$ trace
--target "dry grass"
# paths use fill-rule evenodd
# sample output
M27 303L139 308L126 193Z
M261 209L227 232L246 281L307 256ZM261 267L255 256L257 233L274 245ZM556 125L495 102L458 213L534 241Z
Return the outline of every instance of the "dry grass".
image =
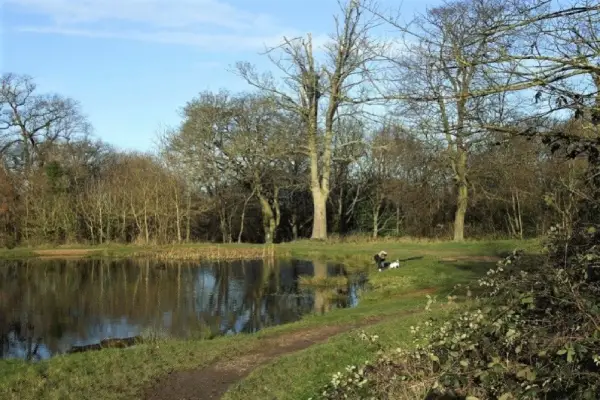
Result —
M147 257L165 261L174 260L208 260L212 261L255 260L259 259L289 257L291 253L285 249L277 248L274 246L248 247L237 247L208 246L204 247L188 248L176 247L159 251L153 250L144 250L133 253L133 257Z
M342 236L334 234L332 234L323 242L332 244L345 243L375 244L379 243L383 244L390 243L441 243L449 241L450 237L438 237L430 238L406 236L382 236L374 238L369 234L354 234Z
M318 288L331 288L343 286L348 283L348 278L344 276L335 276L321 277L317 277L306 275L301 275L299 278L299 286L306 286Z
M98 252L97 250L89 249L45 249L43 250L35 250L34 254L40 258L44 259L61 258L79 258L92 255Z

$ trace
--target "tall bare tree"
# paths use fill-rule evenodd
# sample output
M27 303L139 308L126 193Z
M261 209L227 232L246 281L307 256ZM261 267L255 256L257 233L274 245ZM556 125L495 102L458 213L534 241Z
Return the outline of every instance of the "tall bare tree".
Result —
M282 45L268 51L270 60L283 74L282 83L278 84L270 75L260 76L249 63L238 63L238 72L250 84L272 95L282 107L297 114L304 122L303 136L305 141L305 152L310 161L310 185L313 201L313 222L312 239L323 239L327 238L327 201L330 194L330 183L336 119L345 106L359 104L365 100L366 83L369 79L368 67L378 53L374 49L375 43L369 35L375 21L366 19L358 0L351 0L341 6L342 12L341 18L335 18L336 30L330 41L325 46L324 62L320 62L310 33L306 38L284 39ZM274 56L278 51L279 57Z
M416 18L413 26L406 27L396 20L383 17L407 36L406 49L389 57L401 73L393 79L394 94L388 94L389 98L399 99L406 111L414 116L420 127L434 136L441 132L446 144L446 155L452 171L456 192L456 208L454 222L454 241L463 241L465 234L465 218L468 206L468 186L469 155L472 148L485 137L486 132L482 127L482 121L488 121L492 118L506 120L508 116L495 111L503 109L506 99L483 95L488 88L498 86L486 67L487 56L504 53L513 43L509 34L498 35L496 31L490 31L489 27L506 24L517 12L514 5L496 0L457 0L428 10L425 15ZM471 96L474 91L480 91L480 97Z

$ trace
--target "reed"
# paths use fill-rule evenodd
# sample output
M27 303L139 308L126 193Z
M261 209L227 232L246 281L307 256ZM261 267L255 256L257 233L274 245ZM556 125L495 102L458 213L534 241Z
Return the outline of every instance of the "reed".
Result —
M308 275L301 275L298 280L300 286L305 286L317 288L334 288L342 286L347 285L348 281L348 278L344 276L317 277Z
M133 254L134 257L153 258L164 261L175 260L198 260L221 261L248 260L256 260L290 256L290 251L272 246L250 247L240 247L238 248L226 246L205 246L207 247L189 248L174 248L138 251Z

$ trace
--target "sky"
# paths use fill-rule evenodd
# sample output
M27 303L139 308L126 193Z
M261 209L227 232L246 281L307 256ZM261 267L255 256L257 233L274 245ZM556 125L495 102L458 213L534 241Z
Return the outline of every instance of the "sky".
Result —
M252 89L231 71L237 61L249 61L262 70L268 70L271 62L262 54L266 46L279 44L283 36L294 37L311 32L316 42L323 42L334 27L333 16L340 7L335 0L0 0L1 13L0 34L0 73L10 72L32 76L41 92L55 92L79 101L82 110L94 127L94 135L122 150L148 151L153 149L157 132L169 126L175 126L182 120L179 113L184 104L202 91L224 88L235 92ZM437 0L381 0L382 5L399 7L408 18L416 11L424 11L426 6L434 6Z

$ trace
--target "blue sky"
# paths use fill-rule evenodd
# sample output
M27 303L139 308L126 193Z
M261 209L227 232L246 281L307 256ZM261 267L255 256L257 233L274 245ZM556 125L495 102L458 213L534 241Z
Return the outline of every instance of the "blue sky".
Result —
M177 111L200 91L226 88L234 91L250 89L242 80L227 70L237 61L250 61L263 70L269 69L269 59L259 54L265 44L276 45L284 35L292 37L309 32L320 42L333 28L332 16L338 9L337 0L58 0L3 0L1 28L0 71L32 75L42 92L56 92L77 99L94 127L94 135L122 149L151 150L157 130L164 126L172 126L181 121ZM433 5L439 1L404 0L401 8L409 19L416 9L423 12L425 5ZM400 1L386 0L379 3L400 6Z

